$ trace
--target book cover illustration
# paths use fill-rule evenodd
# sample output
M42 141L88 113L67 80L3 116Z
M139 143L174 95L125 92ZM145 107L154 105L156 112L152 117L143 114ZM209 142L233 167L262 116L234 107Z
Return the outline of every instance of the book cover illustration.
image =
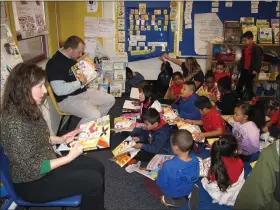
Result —
M272 42L272 29L270 28L260 28L259 31L259 42L263 44L271 44Z
M175 119L179 116L178 111L173 109L170 107L163 107L162 110L163 108L164 119L168 124L173 125L171 124L176 124Z
M198 173L200 173L200 177L207 177L208 175L209 170L211 165L211 159L210 157L205 159L203 159L199 157L197 157L199 161L200 172Z
M280 37L279 26L274 28L273 27L273 32L274 42L275 44L279 44L280 42Z
M114 96L115 97L121 97L122 95L122 84L111 84L110 87L110 94Z
M240 38L242 34L241 33L241 29L240 22L238 21L225 21L224 24L224 41L227 42L240 43Z
M201 130L199 126L190 124L182 121L178 121L180 122L177 122L177 125L178 129L187 130L191 133L194 140L196 140L197 135L201 133ZM205 140L205 138L200 141L200 142L204 142Z
M62 144L58 147L57 151L68 151L72 145L77 143L82 147L84 151L100 149L109 148L110 146L110 119L109 115L103 117L96 120L85 123L81 125L80 126L81 132L79 133L78 140L73 142L68 145L66 144Z
M126 80L126 71L124 70L114 70L114 79L117 80Z
M253 40L256 44L257 40L258 34L258 28L256 26L252 25L250 26L246 26L242 27L242 30L243 34L248 31L251 31L252 32L254 37L253 36Z
M134 171L147 177L147 178L151 178L150 179L155 181L158 175L158 171L149 170L145 168L139 167L138 169L137 166L134 170Z
M109 84L103 84L105 83L101 84L100 83L99 90L103 92L108 93Z
M114 71L112 70L108 71L110 70L106 70L102 72L103 74L103 82L107 84L110 84L114 79Z
M114 62L113 65L113 70L126 70L126 63L124 62Z
M133 147L136 143L133 141L131 136L129 136L119 145L115 148L112 152L114 156L114 157L109 160L116 162L120 167L122 167L126 164L132 159L133 159L140 150L138 149L133 148Z
M113 69L113 62L112 61L108 61L104 60L103 62L102 60L102 71L112 71Z
M158 171L161 167L164 162L173 158L175 156L173 155L165 155L157 154L157 156L156 154L148 164L146 168L148 170Z
M90 58L91 57L87 56L78 61L74 66L72 66L70 70L73 72L77 79L77 74L80 72L84 74L87 79L87 84L91 82L93 80L99 76L99 74L94 63L93 62Z
M201 86L196 92L199 96L203 96L210 97L210 93L205 90L203 86Z
M131 131L135 128L136 124L136 117L118 117L114 119L114 128L115 132L127 131Z

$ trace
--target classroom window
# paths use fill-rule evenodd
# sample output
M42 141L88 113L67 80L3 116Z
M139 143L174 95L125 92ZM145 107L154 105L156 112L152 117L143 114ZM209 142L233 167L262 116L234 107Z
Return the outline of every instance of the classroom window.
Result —
M17 39L18 47L22 56L23 60L23 61L28 62L36 63L43 60L47 58L47 35L41 35L30 37L31 38L22 39L20 23L19 23L17 11L16 2L13 2L13 9L15 24L15 26L17 34ZM41 7L44 20L46 16L44 8L44 4L42 2Z

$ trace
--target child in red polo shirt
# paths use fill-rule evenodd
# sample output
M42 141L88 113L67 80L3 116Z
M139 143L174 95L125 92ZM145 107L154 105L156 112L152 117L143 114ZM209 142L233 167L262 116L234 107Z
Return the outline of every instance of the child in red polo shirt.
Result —
M231 75L227 72L225 72L226 65L224 61L222 60L218 60L216 64L216 68L214 72L215 80L216 84L219 80L219 79L225 76L229 76Z
M258 73L259 73L262 63L263 59L263 51L261 47L255 45L253 41L254 36L252 32L250 31L246 31L242 36L242 41L244 45L244 48L242 52L242 56L239 63L239 70L241 73L241 75L238 82L236 87L236 91L240 98L242 97L242 92L244 84L246 88L249 91L253 91L253 82L254 76Z
M196 108L199 110L202 116L202 120L187 120L187 122L193 124L198 125L202 125L205 132L198 135L195 140L200 141L205 138L210 137L214 137L223 136L225 132L225 125L224 121L219 113L217 112L215 107L213 107L209 99L205 96L200 96L196 99L195 104Z
M273 113L273 114L272 118L270 120L263 129L264 132L270 132L270 135L276 137L277 139L280 135L280 109L279 109L277 110Z
M173 73L172 77L172 81L173 83L170 87L170 98L173 100L175 100L179 98L181 93L181 89L182 89L184 84L183 81L184 83L184 78L182 74L183 73L178 72L174 72L176 73Z

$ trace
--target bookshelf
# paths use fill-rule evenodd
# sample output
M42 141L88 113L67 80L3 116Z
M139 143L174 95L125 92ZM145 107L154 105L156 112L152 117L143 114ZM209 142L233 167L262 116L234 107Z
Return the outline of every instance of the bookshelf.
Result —
M209 43L208 46L207 66L207 70L213 70L215 65L217 62L217 57L223 58L221 59L225 61L227 67L226 71L232 75L236 74L237 77L238 66L242 53L243 44L239 43ZM256 90L259 85L264 86L265 83L271 83L275 82L278 74L275 72L275 68L271 67L276 65L266 61L262 61L262 70L268 69L268 73L266 70L267 75L261 74L257 74L254 81L254 91L258 96L266 98L273 97L273 95L265 95L263 90L263 94L258 94ZM272 50L276 52L280 55L280 49L279 44L256 44L263 49L264 54ZM238 79L234 82L233 80L233 88L234 90ZM280 63L277 67L279 73L280 67ZM274 73L269 72L274 69Z

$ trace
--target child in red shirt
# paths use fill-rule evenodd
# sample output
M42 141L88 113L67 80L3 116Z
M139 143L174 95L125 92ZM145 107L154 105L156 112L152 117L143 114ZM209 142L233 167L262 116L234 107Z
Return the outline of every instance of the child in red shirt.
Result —
M263 129L264 132L270 132L270 135L277 138L280 137L280 109L279 109L275 111L272 116L270 120Z
M173 100L175 100L179 98L181 93L181 89L182 89L184 84L183 81L184 83L184 78L182 74L183 73L178 72L174 72L176 73L173 73L172 78L172 85L170 87L170 98Z
M227 135L214 142L212 147L211 154L211 164L207 176L201 180L202 184L205 189L213 199L213 203L218 203L221 205L226 205L233 206L237 196L245 181L244 178L244 166L241 158L235 156L237 152L237 142L235 138L231 135Z
M205 96L200 96L196 99L195 104L196 108L199 110L202 116L202 120L186 120L187 123L198 125L202 125L205 132L201 133L197 136L196 137L195 141L200 141L205 138L210 137L214 137L223 136L225 132L225 125L224 121L219 113L217 112L215 107L213 107L209 99Z
M222 60L218 60L216 64L216 68L214 72L215 79L216 83L220 80L219 79L225 76L229 76L231 75L227 72L225 72L226 66L225 62Z

